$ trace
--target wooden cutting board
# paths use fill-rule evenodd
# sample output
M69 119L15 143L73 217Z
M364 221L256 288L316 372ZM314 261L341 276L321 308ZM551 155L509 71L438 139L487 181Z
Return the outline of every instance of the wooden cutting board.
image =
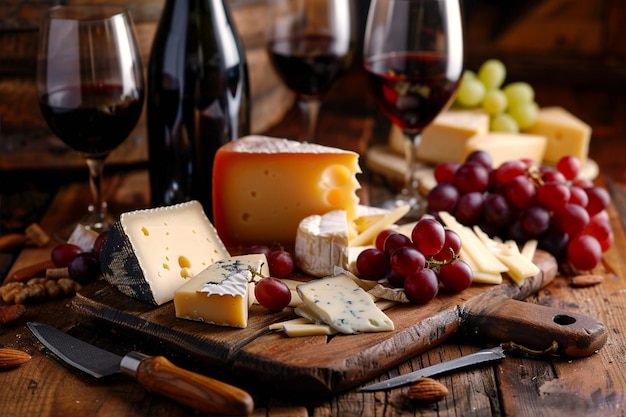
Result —
M530 344L539 336L538 344L547 347L556 336L547 333L561 333L561 329L542 331L543 327L553 325L552 316L562 314L531 310L525 315L525 309L547 308L535 304L519 302L496 311L502 300L522 300L546 286L557 274L557 264L553 257L544 252L537 252L535 262L543 272L529 279L520 288L508 280L497 286L476 284L459 294L441 293L432 301L424 305L398 305L385 311L395 324L395 331L354 335L316 336L289 338L281 332L267 330L270 323L296 317L290 307L279 313L272 313L257 305L252 307L247 328L239 329L224 327L176 318L172 302L157 307L135 300L120 293L102 280L88 286L73 300L74 308L128 333L181 352L191 358L195 371L209 374L216 372L244 377L247 382L256 386L271 386L273 391L296 395L320 395L333 394L359 385L415 355L443 342L459 331L464 331L469 337L476 336L479 344L504 342L510 336L521 338L515 342ZM577 344L587 344L586 348L595 349L603 343L604 326L591 320L582 331L589 333L588 328L595 327L591 340L576 341ZM509 315L526 320L532 318L540 324L523 322L507 323ZM488 324L490 315L499 316L497 325L493 328ZM573 356L577 356L581 351L576 350Z

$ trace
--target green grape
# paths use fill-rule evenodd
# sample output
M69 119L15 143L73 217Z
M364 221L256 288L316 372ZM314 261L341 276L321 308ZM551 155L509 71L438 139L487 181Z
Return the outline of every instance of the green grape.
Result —
M482 64L479 68L477 75L479 80L483 83L488 90L495 89L499 89L502 85L505 79L506 75L506 68L504 64L499 60L495 59L489 59Z
M461 81L457 92L456 101L463 106L468 107L476 107L480 105L485 95L486 90L483 84L475 78L468 78L464 76Z
M496 132L500 132L519 133L519 127L517 123L509 114L505 113L501 113L495 115L491 117L490 124L490 131Z
M534 90L531 85L525 82L515 82L505 86L503 90L508 100L509 106L515 106L534 101L534 97L535 95Z
M510 107L507 112L517 123L522 130L531 127L535 123L539 109L538 105L534 101Z
M502 90L493 89L486 92L485 96L482 103L482 107L485 112L490 115L494 115L505 111L507 107L507 99L505 95Z

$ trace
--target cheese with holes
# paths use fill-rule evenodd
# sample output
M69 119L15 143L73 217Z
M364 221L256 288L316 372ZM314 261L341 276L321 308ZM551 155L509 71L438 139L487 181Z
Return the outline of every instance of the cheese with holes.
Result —
M300 221L310 215L321 215L334 210L345 210L349 223L355 218L359 200L356 193L360 186L356 176L360 171L357 153L332 147L262 136L247 136L223 145L216 153L214 164L213 181L214 223L226 247L277 242L286 245L293 244Z
M230 255L204 212L201 204L196 200L176 205L123 213L110 230L101 250L100 261L103 276L110 284L126 295L154 304L159 305L172 300L175 291L189 279L213 263Z
M524 132L542 135L547 138L547 148L545 154L544 161L555 165L563 156L572 155L577 157L583 166L586 162L588 157L589 145L592 131L591 127L566 110L560 107L546 107L540 109L535 124Z
M454 109L443 112L435 118L431 124L426 127L422 133L422 138L417 151L418 159L428 162L435 163L447 161L462 161L464 156L463 150L467 141L473 136L487 133L489 129L489 116L480 110L458 110ZM392 150L400 155L404 155L404 136L399 128L393 125L390 136L390 146Z
M468 140L465 146L464 153L464 158L472 152L478 150L482 150L487 152L491 155L493 162L493 167L497 168L504 162L514 159L529 159L539 163L543 161L547 145L547 140L545 136L532 134L499 132L492 132L475 136Z
M254 282L259 280L264 276L269 276L268 262L264 254L251 254L222 259L215 262L176 290L174 298L174 304L176 317L219 325L243 328L247 326L249 308L255 300L254 293Z
M391 319L378 308L368 293L364 290L346 273L311 281L307 283L299 285L297 289L304 304L318 317L325 323L339 332L346 334L369 332L394 331L394 325Z

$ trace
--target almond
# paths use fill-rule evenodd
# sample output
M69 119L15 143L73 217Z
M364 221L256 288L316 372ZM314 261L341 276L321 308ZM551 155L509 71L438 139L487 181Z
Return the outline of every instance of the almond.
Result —
M407 394L409 398L427 403L439 401L449 394L447 387L432 378L423 377L415 380L410 387Z
M570 281L570 285L576 287L586 287L598 284L603 282L605 276L594 274L582 274L573 277Z
M16 321L23 316L26 311L25 306L20 304L14 304L6 306L0 306L0 325L4 325L12 323Z
M5 369L17 367L27 362L31 359L30 355L20 350L8 348L0 348L0 369Z

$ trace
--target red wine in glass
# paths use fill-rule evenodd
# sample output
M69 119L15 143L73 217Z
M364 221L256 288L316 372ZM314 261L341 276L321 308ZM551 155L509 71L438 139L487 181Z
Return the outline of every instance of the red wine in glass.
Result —
M380 108L387 117L404 131L409 132L419 132L434 119L453 97L457 88L458 78L451 78L446 75L446 69L448 65L448 58L437 53L423 52L409 52L369 57L365 63L365 68L368 73L372 93Z
M273 40L269 43L268 50L271 61L284 83L298 95L309 98L318 98L327 93L335 82L348 66L350 59L349 50L338 50L337 43L332 36L322 35L303 35Z
M117 85L97 84L63 88L41 96L40 101L40 107L45 120L54 133L69 146L73 149L87 155L97 155L106 154L121 144L134 128L142 110L143 90L137 89L122 93L122 87Z

